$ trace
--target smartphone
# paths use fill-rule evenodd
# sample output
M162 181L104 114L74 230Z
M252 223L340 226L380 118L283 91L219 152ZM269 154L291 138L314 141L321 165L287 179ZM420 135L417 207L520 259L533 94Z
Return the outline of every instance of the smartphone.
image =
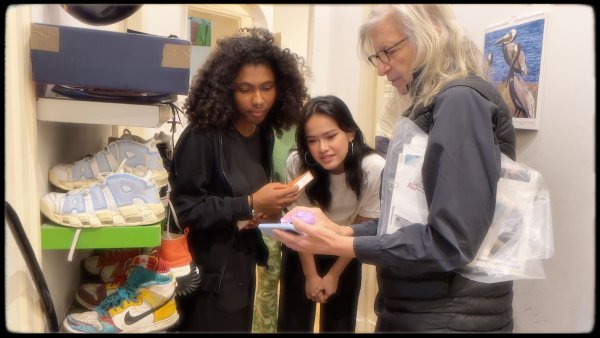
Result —
M259 224L258 228L272 238L275 238L273 232L274 229L278 229L290 232L296 234L301 234L300 233L296 231L294 225L290 223L262 223L260 224Z

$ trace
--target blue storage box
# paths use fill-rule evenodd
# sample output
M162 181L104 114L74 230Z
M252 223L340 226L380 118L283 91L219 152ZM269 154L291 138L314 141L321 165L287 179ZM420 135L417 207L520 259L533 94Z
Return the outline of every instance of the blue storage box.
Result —
M33 81L42 83L114 90L187 95L189 87L191 43L186 40L142 34L115 32L73 27L42 24L32 24L30 46Z

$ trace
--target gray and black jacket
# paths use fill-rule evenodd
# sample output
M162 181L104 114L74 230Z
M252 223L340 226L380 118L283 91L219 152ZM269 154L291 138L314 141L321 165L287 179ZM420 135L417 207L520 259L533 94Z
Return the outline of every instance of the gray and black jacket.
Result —
M419 111L410 118L429 135L422 170L422 176L429 212L427 224L414 224L406 226L391 234L376 236L377 221L354 225L354 250L361 263L376 265L379 289L376 305L378 317L377 331L433 332L491 332L512 331L512 281L500 283L486 284L464 278L454 271L473 260L491 224L495 208L496 185L500 175L500 151L515 160L515 134L509 109L495 88L479 77L472 76L449 84L436 98L433 104Z

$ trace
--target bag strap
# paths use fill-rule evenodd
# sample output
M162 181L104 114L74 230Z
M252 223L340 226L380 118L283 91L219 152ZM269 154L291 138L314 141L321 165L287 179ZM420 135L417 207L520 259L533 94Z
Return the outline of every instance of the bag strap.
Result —
M167 200L169 208L170 211L176 226L181 232L185 232L181 227L178 220L177 215L173 206L170 199L171 188L169 183L167 183ZM166 227L166 231L170 233L170 221L171 217L167 217Z

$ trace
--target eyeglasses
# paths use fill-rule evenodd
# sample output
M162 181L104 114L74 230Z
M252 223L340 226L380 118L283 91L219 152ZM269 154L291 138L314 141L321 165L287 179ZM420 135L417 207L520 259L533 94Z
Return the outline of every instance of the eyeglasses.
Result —
M395 52L394 48L395 48L408 39L408 37L405 37L405 38L401 40L392 46L386 49L383 49L372 55L368 57L369 62L374 66L377 67L381 63L387 64L390 60L390 55Z

